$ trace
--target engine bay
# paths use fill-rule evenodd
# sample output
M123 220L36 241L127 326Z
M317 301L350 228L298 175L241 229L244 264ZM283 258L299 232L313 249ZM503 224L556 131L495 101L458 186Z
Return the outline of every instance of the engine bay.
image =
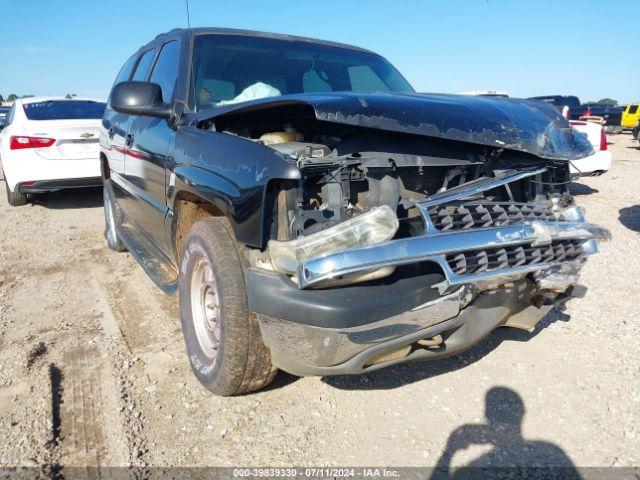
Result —
M554 200L567 207L572 201L565 188L570 179L567 162L542 159L526 153L443 139L320 122L301 114L276 125L257 114L243 117L243 123L230 122L211 125L212 129L264 144L297 165L301 173L300 182L280 185L276 194L272 238L287 240L316 233L384 205L396 212L400 225L395 239L419 234L425 229L415 203L436 194L477 179L499 177L506 171L546 166L546 172L482 194L483 201L524 203Z

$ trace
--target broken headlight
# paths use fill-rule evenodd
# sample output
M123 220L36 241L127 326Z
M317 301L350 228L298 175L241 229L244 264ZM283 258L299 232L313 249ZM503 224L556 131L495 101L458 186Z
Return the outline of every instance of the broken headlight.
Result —
M383 205L375 208L366 213L326 229L307 236L301 236L294 240L288 241L279 241L271 240L268 244L268 252L274 269L282 273L291 274L297 273L298 266L306 260L324 256L331 253L347 249L377 244L390 240L395 234L399 226L397 215L389 206ZM392 269L386 274L392 273Z

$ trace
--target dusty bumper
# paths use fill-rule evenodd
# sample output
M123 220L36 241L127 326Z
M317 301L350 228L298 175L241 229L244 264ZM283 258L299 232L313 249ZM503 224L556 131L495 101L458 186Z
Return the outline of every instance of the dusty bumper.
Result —
M374 245L347 249L299 261L295 280L276 273L250 269L246 276L250 307L259 317L264 342L270 348L274 363L284 370L301 375L321 375L359 373L406 361L435 358L455 353L474 344L496 327L502 325L532 328L554 304L576 294L579 270L586 257L598 251L598 241L611 238L607 229L586 222L581 209L575 206L561 209L558 200L541 200L530 203L509 202L505 205L479 198L478 194L546 171L542 168L523 171L511 171L498 178L481 178L437 194L416 204L425 226L421 234ZM351 279L387 267L395 267L394 275L358 286ZM419 273L424 266L431 274Z
M570 294L557 297L546 305L534 306L529 302L536 287L530 280L520 280L495 290L479 293L469 304L470 292L463 286L454 292L428 304L387 319L351 328L325 328L259 315L260 325L264 342L271 350L273 362L282 369L296 375L335 375L363 373L403 362L434 359L454 354L472 346L497 327L507 324L520 327L531 328L552 308L553 304L568 298ZM435 348L428 348L415 343L420 340L431 338L440 334L444 339L441 345ZM410 350L399 358L386 361L376 360L404 348Z

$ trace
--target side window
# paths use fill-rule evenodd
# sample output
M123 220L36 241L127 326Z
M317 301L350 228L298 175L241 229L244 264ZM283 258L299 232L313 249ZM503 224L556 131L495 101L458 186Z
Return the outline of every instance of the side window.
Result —
M114 86L119 83L129 80L132 71L135 65L137 59L137 55L133 55L127 60L119 72L114 82Z
M179 43L176 41L172 41L165 44L162 48L154 67L150 80L150 82L160 85L162 92L164 103L170 103L173 97L178 74L179 54Z
M134 81L145 81L155 53L155 50L150 50L141 57L139 61L132 79Z
M112 88L119 83L129 80L137 59L137 55L135 54L129 58L122 67L119 72L113 84ZM108 104L110 109L111 102L110 104L110 98L109 96Z

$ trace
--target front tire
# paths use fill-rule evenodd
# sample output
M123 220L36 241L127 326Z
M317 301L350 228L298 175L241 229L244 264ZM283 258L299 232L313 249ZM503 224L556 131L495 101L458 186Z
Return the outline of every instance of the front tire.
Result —
M196 377L208 389L217 395L228 396L246 393L263 388L274 379L277 369L272 365L269 349L263 344L256 316L249 311L241 259L227 221L222 218L212 218L197 223L192 227L184 245L180 268L179 294L180 312L187 354Z
M27 204L27 194L18 192L11 192L11 191L7 182L5 178L5 185L8 203L12 206L16 207L18 206L22 206Z

